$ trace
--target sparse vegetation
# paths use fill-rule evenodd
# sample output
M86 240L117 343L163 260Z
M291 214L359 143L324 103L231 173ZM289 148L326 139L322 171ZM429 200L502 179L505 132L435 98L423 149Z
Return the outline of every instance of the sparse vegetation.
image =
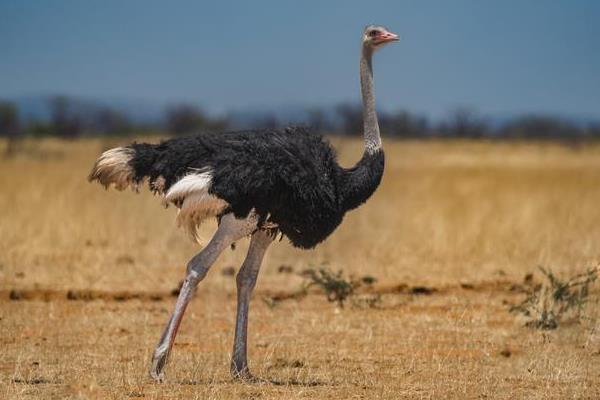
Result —
M37 153L19 152L10 158L0 157L0 346L0 398L14 400L57 398L106 399L273 399L554 398L600 399L600 334L584 322L591 319L599 281L590 286L581 324L571 324L565 318L554 332L522 328L505 304L523 301L524 292L507 290L512 284L522 286L522 277L533 265L588 266L600 260L600 145L568 148L550 143L459 141L386 141L386 170L381 187L366 205L348 214L340 229L312 252L298 251L283 243L268 250L250 308L250 366L257 376L278 381L276 385L235 383L230 380L228 366L235 323L236 279L221 272L233 265L237 271L244 258L247 241L241 239L235 251L225 251L202 283L182 323L165 384L154 384L147 375L149 357L176 299L170 294L184 275L186 263L200 248L174 226L175 208L160 209L160 200L147 193L105 191L84 181L89 167L103 147L124 144L131 139L112 138L74 141L24 139L20 145ZM314 285L307 294L297 291L308 279L298 274L310 265L344 269L343 278L371 276L378 279L371 287L365 282L346 299L343 312L326 301L322 290ZM363 141L333 138L343 165L350 165L362 155ZM555 266L551 272L565 282L573 271ZM202 238L208 238L216 225L210 221L201 227ZM381 294L381 305L353 304L374 301ZM536 272L534 279L548 285L547 278ZM58 151L61 157L38 157ZM0 140L0 155L7 144Z
M305 276L309 279L305 286L305 289L315 286L321 289L325 294L329 302L336 302L339 307L343 309L345 301L351 298L352 304L373 307L380 303L381 299L381 295L365 296L356 297L356 289L364 285L370 285L376 282L375 278L371 276L365 276L359 279L352 277L345 277L342 270L334 272L327 267L323 267L316 269L309 269L305 272Z
M321 268L317 269L312 269L308 271L309 283L308 281L307 288L316 286L324 291L328 301L332 302L336 302L339 307L343 308L345 300L354 293L355 288L358 286L358 282L354 280L350 280L345 278L342 271L334 272L327 268Z
M546 330L555 329L559 326L559 322L569 317L578 322L583 308L588 301L588 297L590 293L590 286L596 281L600 267L589 268L586 272L575 275L565 280L560 278L550 269L539 267L540 271L545 279L543 283L535 283L531 275L527 275L523 286L526 296L522 302L510 307L510 311L522 314L527 318L527 326Z

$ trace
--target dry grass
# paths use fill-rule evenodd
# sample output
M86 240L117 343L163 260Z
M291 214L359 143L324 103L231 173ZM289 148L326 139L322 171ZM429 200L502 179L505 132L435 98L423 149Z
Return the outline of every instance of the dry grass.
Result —
M183 276L185 262L199 249L174 225L175 209L162 210L159 199L145 193L107 191L84 180L101 148L116 144L97 141L65 142L49 140L41 143L25 143L21 155L0 161L0 398L15 399L51 398L218 398L541 398L600 398L600 334L596 316L597 302L588 307L582 324L566 322L550 333L528 328L507 309L522 296L509 288L542 264L567 277L600 261L600 145L569 148L553 144L464 142L386 142L386 171L381 188L366 205L348 215L340 230L314 251L300 252L283 242L269 249L250 312L250 364L256 374L280 383L267 385L233 383L228 376L228 360L233 334L235 307L234 279L221 271L241 263L247 242L224 254L202 285L183 322L165 384L155 384L146 376L151 352L175 300L169 294ZM370 290L382 296L377 308L347 307L340 311L319 293L293 297L305 280L296 272L323 265L357 276L371 275L379 280ZM334 140L343 163L348 165L360 155L360 142ZM214 226L211 222L200 230L207 238ZM422 286L436 291L409 289Z

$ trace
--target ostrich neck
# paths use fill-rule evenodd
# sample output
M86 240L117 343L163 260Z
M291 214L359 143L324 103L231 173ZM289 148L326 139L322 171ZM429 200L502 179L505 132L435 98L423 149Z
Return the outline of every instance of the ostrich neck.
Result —
M360 61L360 78L363 107L363 123L365 147L365 153L374 153L381 149L382 144L381 141L378 120L375 105L374 87L372 65L372 58L373 50L363 45Z
M341 168L339 189L341 204L344 210L354 209L365 202L374 192L379 185L383 174L384 164L384 157L375 105L375 101L373 85L372 61L372 50L363 45L360 62L360 76L363 107L364 139L364 152L362 158L354 167L347 169Z

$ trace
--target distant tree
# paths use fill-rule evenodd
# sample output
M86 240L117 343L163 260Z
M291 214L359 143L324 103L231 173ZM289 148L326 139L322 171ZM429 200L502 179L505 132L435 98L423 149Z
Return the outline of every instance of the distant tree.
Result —
M191 133L206 130L224 130L228 125L226 119L210 119L200 108L184 104L180 104L167 109L165 118L166 120L167 129L172 133L178 135Z
M16 142L20 132L18 113L16 105L14 103L7 101L0 101L0 136L4 136L8 139L5 154L7 156L14 154L16 146Z
M253 128L258 129L275 129L281 126L282 124L274 113L263 113L262 114L258 114L251 120L250 124Z
M505 125L501 132L503 136L514 138L575 138L583 135L583 130L573 124L556 117L550 116L540 116L532 115L518 118Z
M459 108L452 112L448 120L441 123L438 128L439 134L446 137L480 138L490 134L490 129L487 123L472 110L465 108Z
M307 111L308 117L308 125L317 133L332 132L334 129L333 125L327 117L325 111L320 108L312 108Z
M120 135L128 133L132 131L133 125L127 116L127 115L120 111L109 108L103 108L96 112L93 118L93 122L94 130L102 134L109 135Z
M19 124L18 113L16 105L12 102L6 101L0 101L0 136L10 137L15 136L18 132L19 128Z
M27 128L26 126L27 133L31 134L36 137L53 135L55 134L53 126L51 122L41 120L37 119L32 119L27 122Z
M343 103L336 107L336 113L339 117L341 121L341 134L346 135L361 135L363 128L362 109L360 105L356 105L347 103Z
M382 113L381 112L380 123L382 134L389 136L400 137L426 137L429 133L429 123L425 117L418 116L406 111L398 111L392 114Z
M597 122L589 124L586 130L586 136L593 139L600 139L600 122Z
M71 101L65 96L57 96L49 99L49 106L51 114L51 125L52 133L60 137L67 138L74 138L80 136L82 129L82 122L79 116L75 115L71 110Z

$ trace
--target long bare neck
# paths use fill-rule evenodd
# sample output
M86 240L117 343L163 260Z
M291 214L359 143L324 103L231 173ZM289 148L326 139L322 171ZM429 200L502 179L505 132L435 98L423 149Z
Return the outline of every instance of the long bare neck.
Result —
M381 180L384 168L384 159L375 105L371 59L372 59L372 50L363 45L360 62L360 74L363 105L364 136L365 146L363 155L356 165L348 169L340 168L339 192L341 201L341 205L344 210L354 209L365 202L377 188Z
M361 90L363 106L363 123L365 147L365 153L371 154L380 150L382 146L378 121L375 105L374 87L372 65L372 58L373 50L366 46L362 47L360 62L360 74Z

